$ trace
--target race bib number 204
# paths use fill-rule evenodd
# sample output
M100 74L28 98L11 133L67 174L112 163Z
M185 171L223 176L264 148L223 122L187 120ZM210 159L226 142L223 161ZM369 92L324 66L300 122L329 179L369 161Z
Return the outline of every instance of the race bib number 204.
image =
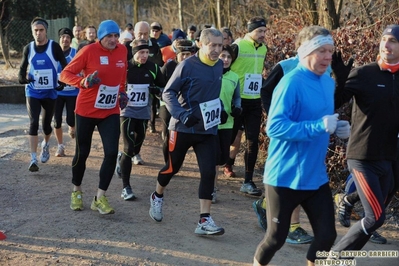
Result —
M220 118L221 108L220 99L218 98L213 100L202 103L200 105L201 112L205 130L206 130L221 123Z

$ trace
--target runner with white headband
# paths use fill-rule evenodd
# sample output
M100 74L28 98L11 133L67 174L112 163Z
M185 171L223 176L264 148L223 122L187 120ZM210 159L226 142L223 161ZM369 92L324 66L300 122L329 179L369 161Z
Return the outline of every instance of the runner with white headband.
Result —
M270 140L264 174L267 216L267 231L265 237L258 246L254 258L254 265L266 265L271 261L274 255L284 244L289 231L292 213L297 206L301 205L307 214L314 233L314 237L306 256L309 265L314 265L316 258L316 252L322 250L329 250L333 244L336 237L334 209L326 168L324 161L329 141L330 134L339 133L342 138L349 137L349 123L345 121L338 121L337 114L333 114L334 110L334 98L335 82L329 75L325 74L331 62L334 49L333 41L328 30L319 26L311 26L305 28L298 34L297 41L300 45L298 51L300 59L298 65L288 73L284 75L274 90L268 115L266 130Z

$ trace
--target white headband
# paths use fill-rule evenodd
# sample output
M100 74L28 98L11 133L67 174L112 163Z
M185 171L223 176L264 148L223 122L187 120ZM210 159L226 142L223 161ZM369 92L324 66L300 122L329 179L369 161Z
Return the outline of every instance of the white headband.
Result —
M331 35L318 35L310 40L306 41L299 46L298 51L298 55L300 59L303 59L315 50L320 47L327 44L334 45L334 43L333 39Z

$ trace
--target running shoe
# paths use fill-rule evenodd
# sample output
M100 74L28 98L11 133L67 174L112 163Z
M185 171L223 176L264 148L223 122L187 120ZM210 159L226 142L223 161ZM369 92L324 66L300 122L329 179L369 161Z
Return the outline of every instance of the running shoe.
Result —
M371 236L369 240L371 242L377 244L385 244L387 243L387 239L379 234L378 232L374 231Z
M42 151L40 155L40 159L42 163L46 163L49 159L50 157L49 148L49 144L44 141L43 141L41 145L42 149Z
M309 235L303 228L299 227L292 232L289 232L287 238L286 237L286 242L290 244L305 244L310 243L312 242L314 237Z
M120 163L121 157L122 155L120 151L117 156L117 162L115 170L115 175L120 178L122 178L121 174Z
M151 132L149 133L155 133L156 131L155 124L151 124L150 127L149 131Z
M138 165L144 165L144 162L141 157L140 154L136 154L138 155L133 156L132 160L133 162L133 164Z
M162 208L163 202L163 198L157 198L153 192L150 197L150 205L149 214L150 216L154 221L161 222L163 218Z
M214 203L216 203L217 199L217 195L216 190L215 188L214 191L212 194L212 198L211 202Z
M233 172L232 167L231 165L227 165L227 163L224 167L224 175L228 177L236 177L236 175L234 171Z
M262 194L262 193L261 189L257 188L253 181L251 181L247 183L243 183L240 189L240 192L246 193L250 195L257 196L261 196Z
M36 159L32 159L29 166L28 170L31 172L35 172L39 171L38 162Z
M65 146L63 144L59 144L57 150L55 154L56 157L65 157Z
M70 137L73 139L75 138L75 130L73 129L69 129L68 132Z
M71 195L71 199L70 208L75 211L79 211L83 210L83 203L82 194L84 194L80 191L73 191Z
M195 234L200 235L222 235L224 234L224 230L222 227L218 227L210 216L208 217L201 218L195 230Z
M263 208L262 205L264 199L258 199L252 203L252 206L256 214L258 219L258 223L263 230L266 231L267 229L266 211L267 210Z
M353 206L346 202L345 199L345 194L341 193L337 193L334 197L334 201L337 207L337 214L340 224L345 227L350 227L351 222L350 219L353 208Z
M126 200L134 200L136 198L133 192L131 187L129 186L125 187L122 191L121 196L124 200L128 201Z
M95 210L99 211L100 214L114 214L115 212L113 208L109 205L108 200L105 195L103 195L98 199L97 200L95 196L91 204L91 209L97 211Z

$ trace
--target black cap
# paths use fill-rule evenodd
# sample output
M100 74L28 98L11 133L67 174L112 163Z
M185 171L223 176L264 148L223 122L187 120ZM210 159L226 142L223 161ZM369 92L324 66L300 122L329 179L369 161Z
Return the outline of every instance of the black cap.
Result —
M71 30L68 28L62 28L58 31L59 37L60 37L65 34L69 35L71 38L71 39L73 38L73 34Z
M189 27L189 31L193 31L196 32L197 30L196 26L192 25Z

